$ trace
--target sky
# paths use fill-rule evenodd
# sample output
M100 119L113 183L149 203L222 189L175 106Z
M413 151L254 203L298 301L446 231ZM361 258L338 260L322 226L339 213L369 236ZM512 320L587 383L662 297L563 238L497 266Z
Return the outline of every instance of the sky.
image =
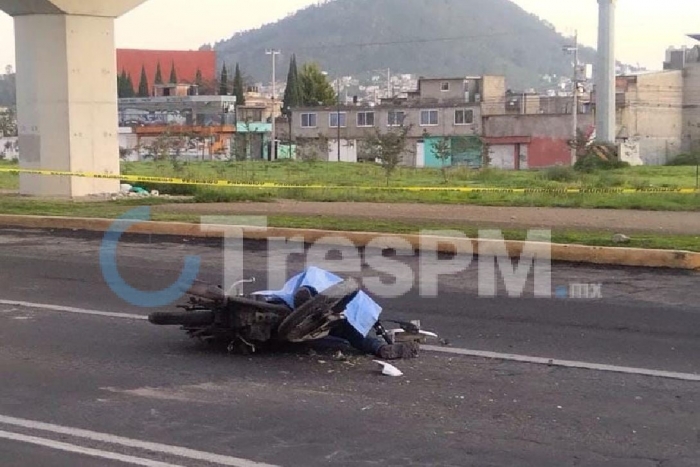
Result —
M299 9L318 2L316 0L187 0L149 0L116 21L116 41L119 48L182 49L196 49L203 44L227 38L240 31L251 29L281 19ZM660 70L668 46L693 45L699 43L685 37L686 33L700 33L700 2L692 0L618 0L617 58L626 63ZM571 36L576 29L582 43L595 47L597 40L597 0L511 0L530 12L553 24L561 32ZM14 34L13 19L0 12L0 73L9 65L14 65Z

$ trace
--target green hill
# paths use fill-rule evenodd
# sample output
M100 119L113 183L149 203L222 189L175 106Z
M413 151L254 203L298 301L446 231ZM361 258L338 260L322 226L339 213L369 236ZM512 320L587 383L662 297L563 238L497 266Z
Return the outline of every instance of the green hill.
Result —
M556 32L553 26L525 11L509 0L333 0L319 3L275 23L266 25L259 29L243 32L214 45L222 62L232 64L239 61L246 74L257 80L267 80L270 74L270 58L264 54L267 48L281 49L284 55L279 77L283 78L288 57L295 52L299 62L315 60L332 74L357 75L369 71L391 70L396 73L411 73L427 76L456 76L490 74L506 75L511 88L539 87L543 75L572 75L572 58L561 49L569 41ZM596 51L587 47L581 51L581 59L592 64Z

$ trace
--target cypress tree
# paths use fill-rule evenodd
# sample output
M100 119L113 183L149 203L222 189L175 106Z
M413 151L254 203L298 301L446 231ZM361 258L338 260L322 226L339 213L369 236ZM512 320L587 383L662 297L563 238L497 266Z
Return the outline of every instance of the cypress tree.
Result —
M162 85L163 83L162 73L161 66L160 62L158 62L157 67L155 79L154 83L157 85Z
M172 63L170 75L170 79L169 80L170 84L176 84L178 83L178 79L175 66L174 61Z
M126 79L124 86L125 92L125 96L123 96L127 98L131 98L135 97L134 85L133 80L131 74L129 74Z
M283 107L283 111L289 116L291 107L292 108L303 104L303 93L300 81L299 80L298 69L295 55L292 55L287 79L287 83L284 96Z
M142 66L142 70L141 75L138 92L138 97L145 98L150 97L150 93L148 80L145 68L145 66Z
M126 85L127 75L125 70L123 69L121 74L119 76L118 74L117 82L117 86L118 96L119 98L128 97L125 95L126 91Z
M222 95L228 95L228 73L226 65L224 63L221 73L219 84L219 94Z
M237 105L245 105L245 95L244 84L242 76L238 62L236 65L233 86L233 93L236 97L236 101Z

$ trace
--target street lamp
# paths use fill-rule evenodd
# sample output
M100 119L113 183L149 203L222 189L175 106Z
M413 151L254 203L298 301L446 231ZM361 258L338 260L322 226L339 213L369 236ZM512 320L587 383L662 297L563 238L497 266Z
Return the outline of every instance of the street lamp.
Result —
M280 54L280 50L270 49L266 49L266 55L272 55L272 105L271 128L271 152L269 155L270 160L276 159L277 152L276 149L275 119L276 117L275 109L276 93L276 57Z
M577 30L574 36L574 46L566 46L562 49L566 52L574 54L573 90L573 106L572 110L573 116L573 142L574 144L572 150L572 164L576 164L577 154L578 124L578 94L579 90L578 85L579 55L578 32Z

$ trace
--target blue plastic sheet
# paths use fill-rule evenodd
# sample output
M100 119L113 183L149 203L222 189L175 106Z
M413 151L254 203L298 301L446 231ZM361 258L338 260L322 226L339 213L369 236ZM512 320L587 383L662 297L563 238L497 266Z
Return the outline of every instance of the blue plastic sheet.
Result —
M260 291L253 294L283 300L290 308L294 308L294 294L300 287L305 286L313 288L316 292L321 293L332 286L343 281L340 277L328 271L315 267L309 267L303 272L289 279L281 290L273 291ZM366 337L370 332L378 320L383 310L371 297L361 290L357 295L347 306L345 312L348 322L359 332Z

